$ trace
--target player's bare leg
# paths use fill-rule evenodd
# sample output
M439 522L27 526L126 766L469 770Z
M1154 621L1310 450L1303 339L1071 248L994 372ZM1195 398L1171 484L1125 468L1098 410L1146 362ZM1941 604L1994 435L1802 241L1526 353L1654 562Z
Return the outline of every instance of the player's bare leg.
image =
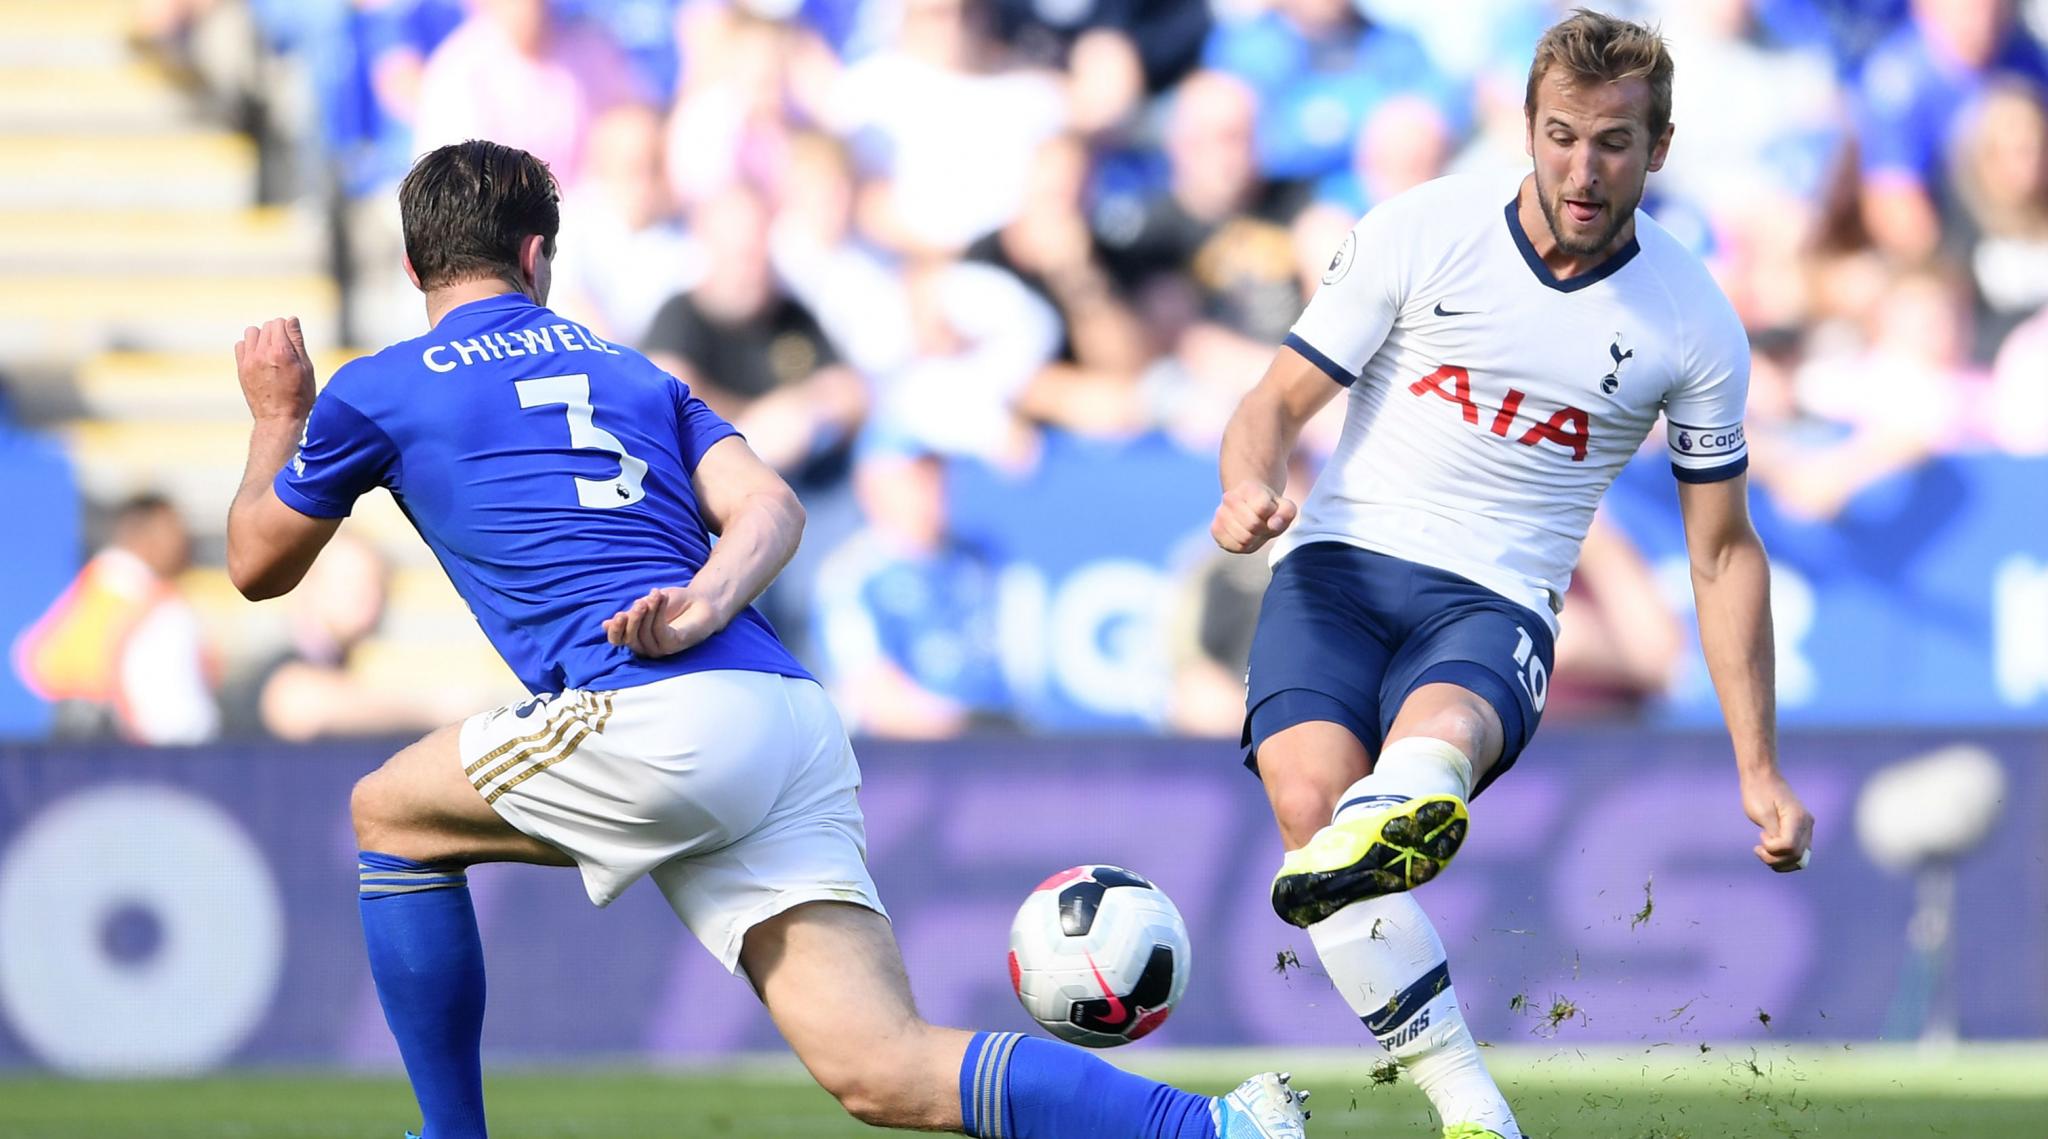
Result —
M560 851L520 833L498 816L466 778L458 751L459 727L446 727L405 748L355 786L350 808L359 844L360 909L373 979L423 1115L423 1133L435 1139L482 1139L486 1134L481 1080L480 1039L484 1001L484 968L480 938L463 868L479 862L508 861L568 866L572 861Z
M790 1046L818 1082L855 1117L874 1126L987 1135L1022 1133L1133 1139L1301 1139L1304 1094L1294 1093L1280 1076L1260 1075L1221 1099L1192 1095L1120 1071L1077 1048L1008 1034L976 1034L933 1026L917 1015L892 928L879 913L850 903L812 901L753 926L744 939L740 963Z
M458 749L461 725L452 725L437 730L400 751L356 784L349 804L359 847L421 862L467 865L488 862L516 862L563 866L575 865L568 855L513 828L489 806L465 776Z
M1511 1110L1484 1066L1458 1004L1441 939L1412 893L1396 891L1341 904L1305 926L1327 973L1368 1030L1410 1073L1446 1125L1446 1135L1519 1137ZM1342 814L1339 804L1378 798L1428 802L1435 795L1455 795L1460 811L1472 785L1503 751L1499 715L1477 695L1452 684L1429 684L1415 690L1401 708L1376 764L1350 730L1329 722L1307 722L1276 733L1259 746L1259 766L1287 850L1300 850ZM1345 772L1362 773L1344 783Z
M1331 815L1344 790L1373 771L1372 759L1362 742L1347 728L1331 721L1306 721L1278 731L1261 745L1258 752L1259 771L1286 850L1297 850L1331 821Z
M930 1025L917 1015L894 935L886 919L869 909L845 903L818 902L799 906L751 928L741 951L741 965L785 1039L815 1079L855 1117L874 1126L921 1130L960 1130L962 1116L956 1080L971 1034Z

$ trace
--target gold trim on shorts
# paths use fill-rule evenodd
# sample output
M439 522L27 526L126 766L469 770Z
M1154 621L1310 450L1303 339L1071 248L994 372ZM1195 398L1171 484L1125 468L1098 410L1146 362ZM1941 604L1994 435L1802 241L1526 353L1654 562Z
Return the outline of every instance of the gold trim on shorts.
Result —
M603 732L614 711L614 691L578 692L572 700L555 709L538 731L503 743L466 767L465 774L488 803L493 803L506 792L536 774L571 756L589 735ZM489 791L485 790L493 781L523 764L532 764ZM479 769L509 752L513 754L487 772L477 776Z

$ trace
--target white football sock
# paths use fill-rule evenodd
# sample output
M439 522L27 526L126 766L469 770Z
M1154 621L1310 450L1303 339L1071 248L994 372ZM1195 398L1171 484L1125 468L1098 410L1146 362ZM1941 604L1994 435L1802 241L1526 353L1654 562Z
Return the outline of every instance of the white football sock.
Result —
M1410 1073L1446 1125L1471 1122L1511 1139L1522 1139L1511 1110L1483 1063L1451 986L1443 943L1427 916L1410 893L1396 893L1354 903L1307 929L1325 970L1346 1001L1379 1041Z
M1450 794L1468 801L1473 780L1473 765L1461 750L1444 740L1426 737L1407 737L1388 745L1378 759L1372 773L1352 784L1339 798L1332 822L1359 814L1378 814L1394 803L1427 795Z

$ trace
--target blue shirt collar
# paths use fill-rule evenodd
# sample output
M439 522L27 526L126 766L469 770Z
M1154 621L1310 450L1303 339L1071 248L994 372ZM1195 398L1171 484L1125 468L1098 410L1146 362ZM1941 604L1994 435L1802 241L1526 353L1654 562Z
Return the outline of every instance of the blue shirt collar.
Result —
M538 307L531 299L522 293L508 292L463 303L445 313L442 319L442 324L450 320L522 308Z

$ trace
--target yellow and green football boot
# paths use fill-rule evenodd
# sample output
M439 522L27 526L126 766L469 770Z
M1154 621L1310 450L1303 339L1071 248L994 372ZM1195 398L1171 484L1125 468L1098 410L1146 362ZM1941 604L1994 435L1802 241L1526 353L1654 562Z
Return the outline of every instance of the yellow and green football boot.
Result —
M1470 826L1466 802L1453 795L1429 795L1406 800L1381 813L1349 819L1322 828L1302 847L1287 854L1271 888L1274 911L1288 923L1305 929L1356 901L1412 889L1434 878L1459 850Z
M1474 1124L1466 1123L1447 1126L1443 1132L1443 1139L1505 1139L1500 1133Z

